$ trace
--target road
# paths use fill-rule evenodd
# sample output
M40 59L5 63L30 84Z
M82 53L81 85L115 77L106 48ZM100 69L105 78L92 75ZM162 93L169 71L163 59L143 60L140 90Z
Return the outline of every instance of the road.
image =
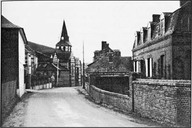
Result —
M114 111L100 106L95 104L87 99L81 94L77 91L78 87L67 87L63 88L56 88L43 90L39 90L29 97L28 102L25 109L26 112L25 112L23 120L23 124L19 126L30 127L148 127L149 125L138 123L135 122L134 119L128 116ZM6 123L8 124L8 120Z

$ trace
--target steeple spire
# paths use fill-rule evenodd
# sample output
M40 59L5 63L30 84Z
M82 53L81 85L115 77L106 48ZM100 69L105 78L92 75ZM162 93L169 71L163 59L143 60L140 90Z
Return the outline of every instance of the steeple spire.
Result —
M69 41L69 37L67 31L64 19L63 21L63 25L62 29L61 38L60 40Z

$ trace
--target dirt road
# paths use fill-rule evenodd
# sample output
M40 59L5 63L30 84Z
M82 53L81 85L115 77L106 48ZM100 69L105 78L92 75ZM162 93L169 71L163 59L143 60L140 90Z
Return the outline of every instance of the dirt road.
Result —
M77 87L67 87L63 88L56 88L44 90L40 90L31 95L27 103L26 108L22 108L24 114L20 115L23 118L15 116L14 117L14 121L17 122L16 118L20 119L20 126L29 127L148 127L149 125L134 122L134 119L128 116L97 105L90 101L86 99L83 95L78 93ZM4 125L5 126L9 126L11 120L13 120L10 116ZM19 124L15 123L15 127ZM24 121L21 123L21 119Z

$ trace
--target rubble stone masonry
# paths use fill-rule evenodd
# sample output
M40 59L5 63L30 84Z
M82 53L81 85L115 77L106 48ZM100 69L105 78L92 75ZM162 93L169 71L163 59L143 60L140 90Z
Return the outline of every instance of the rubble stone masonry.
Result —
M93 98L95 102L101 104L111 106L116 109L116 108L121 110L122 111L127 113L131 112L132 108L132 106L131 97L130 97L126 95L115 93L103 90L102 90L98 88L93 85L90 85L89 88L89 93L92 98Z
M132 82L134 89L134 112L139 113L141 116L151 118L151 119L161 123L168 123L176 125L189 126L190 126L191 122L191 85L190 80L165 80L145 79L138 79L138 80Z

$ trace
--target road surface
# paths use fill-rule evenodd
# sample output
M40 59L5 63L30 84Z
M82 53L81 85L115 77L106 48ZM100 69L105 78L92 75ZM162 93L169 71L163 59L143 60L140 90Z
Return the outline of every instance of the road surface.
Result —
M135 122L134 119L128 116L100 106L95 104L92 102L88 100L81 94L77 91L78 87L66 87L62 88L57 88L42 90L40 90L31 95L26 106L25 111L26 111L23 118L23 124L19 126L30 127L148 127L149 125L138 123ZM8 124L8 120L6 123Z

